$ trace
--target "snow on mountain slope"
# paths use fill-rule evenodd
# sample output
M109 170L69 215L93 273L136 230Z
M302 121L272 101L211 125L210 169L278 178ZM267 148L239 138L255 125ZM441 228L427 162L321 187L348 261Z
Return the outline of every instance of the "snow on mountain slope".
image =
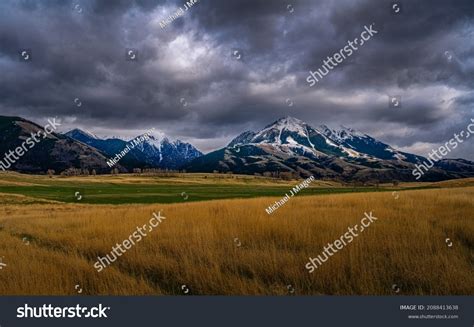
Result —
M375 139L368 135L347 127L341 126L341 128L337 130L331 129L324 125L319 127L322 134L323 134L337 144L345 148L349 152L354 151L358 154L366 158L374 158L386 160L394 160L405 161L413 163L417 163L423 159L422 157L406 153L399 151L384 143Z
M154 167L173 169L177 169L188 162L202 155L202 153L190 144L177 140L172 141L162 133L158 132L152 134L148 134L145 141L135 146L127 155L133 158L134 162L139 162ZM95 147L109 155L113 156L124 149L128 141L116 138L103 140L90 133L75 129L65 134L72 138ZM136 138L138 138L145 135L141 135Z
M159 166L163 166L167 168L178 168L182 165L202 155L202 153L190 144L177 140L172 141L162 133L155 133L151 135L150 134L148 139L136 147L147 156L149 162Z
M301 120L291 117L284 117L267 126L259 132L246 132L240 135L231 142L228 146L233 146L245 144L261 145L268 144L280 149L285 152L292 149L297 151L300 155L301 151L309 153L316 157L328 155L347 156L358 158L367 158L370 157L338 142L337 138L328 137L333 133L329 128L325 127L318 129L313 128Z
M302 121L291 117L284 117L256 132L248 131L241 134L232 140L227 147L209 153L190 162L185 168L190 172L207 172L218 171L248 174L276 174L285 173L293 176L322 178L349 181L371 181L388 182L396 180L410 181L414 179L412 172L418 162L425 159L423 157L398 151L386 144L375 139L368 135L346 127L334 130L324 125L314 128ZM458 159L451 162L442 163L445 167L449 167L450 171L434 168L425 175L425 179L430 181L464 177L468 177L474 174L474 163L461 163Z
M294 150L296 155L302 152L309 153L316 157L335 156L342 158L350 158L364 160L373 162L379 159L386 160L394 160L403 162L418 163L425 159L421 157L399 151L384 143L375 139L368 135L348 127L342 126L338 129L331 129L325 125L321 125L315 128L298 119L291 117L284 117L267 126L260 131L256 132L248 131L239 135L228 146L234 147L238 145L249 144L257 146L261 146L265 144L270 145L284 152Z
M298 119L291 117L286 117L281 119L266 127L255 135L252 139L252 143L269 143L282 144L287 143L286 139L283 139L284 132L295 133L300 136L307 137L306 124Z

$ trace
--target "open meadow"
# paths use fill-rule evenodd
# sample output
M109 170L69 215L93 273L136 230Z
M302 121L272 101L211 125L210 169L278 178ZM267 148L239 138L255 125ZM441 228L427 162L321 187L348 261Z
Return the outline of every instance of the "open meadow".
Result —
M113 176L55 177L1 174L0 181L0 257L5 265L0 271L0 295L288 295L474 295L474 178L429 184L381 185L377 187L350 187L327 181L316 181L269 216L264 210L301 181L284 181L248 176L221 176L190 174L180 177ZM305 267L309 257L316 257L327 244L341 237L348 228L360 222L366 212L371 212L379 219L311 274ZM126 239L159 211L166 218L155 229L103 271L98 272L93 266L97 259L111 252L112 247ZM80 201L75 193L80 192Z
M240 198L250 198L266 196L281 197L299 182L295 180L285 181L279 179L242 175L210 174L166 174L162 176L150 175L135 175L125 174L121 175L79 176L70 177L58 176L49 177L44 175L40 176L23 175L15 173L0 173L0 193L19 194L41 200L51 200L66 203L107 204L162 203L178 203L221 199ZM402 183L396 189L390 185L370 186L359 186L344 185L330 181L314 181L309 188L303 190L299 195L315 195L339 193L390 191L409 188L432 188L431 184L415 183Z

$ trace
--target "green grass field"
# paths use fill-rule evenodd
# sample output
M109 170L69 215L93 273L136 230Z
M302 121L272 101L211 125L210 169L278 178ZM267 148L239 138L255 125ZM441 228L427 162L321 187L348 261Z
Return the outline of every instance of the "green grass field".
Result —
M174 203L220 199L249 198L268 196L282 197L302 181L284 181L267 178L256 178L252 176L219 176L199 174L184 174L178 178L162 177L153 176L149 177L126 175L114 176L97 176L64 178L57 176L50 178L46 176L32 176L16 174L2 174L0 178L0 193L23 195L33 198L51 200L67 203L103 204L160 203ZM374 187L350 187L331 182L323 182L319 181L314 183L310 187L299 192L297 196L317 195L341 193L393 191L393 187L388 186ZM428 188L432 186L411 186L408 188ZM78 191L82 197L79 201L75 195ZM408 189L405 187L401 187L396 190Z

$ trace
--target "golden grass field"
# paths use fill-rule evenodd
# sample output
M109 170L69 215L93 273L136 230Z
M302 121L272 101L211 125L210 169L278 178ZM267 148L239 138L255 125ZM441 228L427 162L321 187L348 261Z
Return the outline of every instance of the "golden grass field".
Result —
M313 196L296 196L270 216L264 209L279 198L274 197L166 204L98 205L66 204L50 201L34 201L26 196L0 194L0 255L7 266L0 270L0 295L78 295L76 285L83 290L81 295L183 295L183 284L195 295L286 295L290 284L296 295L472 295L474 291L474 194L473 179L445 183L441 189L414 190L401 191L397 200L390 192L337 194ZM135 228L144 224L160 209L166 219L151 233L101 273L92 268L98 255L103 256L111 251L112 246L128 238ZM349 227L359 223L365 213L370 211L378 220L310 275L305 267L308 258L318 256L326 244L339 238ZM394 283L401 289L399 293L393 292ZM447 247L446 238L451 238L452 246Z

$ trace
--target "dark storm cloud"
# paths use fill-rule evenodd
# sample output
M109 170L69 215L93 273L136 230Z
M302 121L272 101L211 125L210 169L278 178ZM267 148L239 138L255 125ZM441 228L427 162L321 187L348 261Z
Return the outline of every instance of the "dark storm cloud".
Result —
M170 135L194 142L203 150L219 147L244 130L260 128L282 116L293 115L312 124L347 125L375 135L388 143L417 151L430 144L444 143L455 132L463 129L473 114L474 58L474 4L472 0L442 1L401 1L402 11L398 16L391 12L390 1L371 0L311 1L199 0L182 16L162 29L159 23L187 1L118 0L114 1L12 1L0 2L0 113L19 115L39 121L49 116L63 116L71 125L110 135L109 131L130 130L128 134L147 129L152 125ZM372 23L379 32L353 55L333 70L312 89L306 82L308 72L321 67L322 61L346 45ZM396 110L388 106L388 95L401 95L402 107ZM32 62L22 62L17 52L21 49L32 49ZM138 61L125 60L128 47L138 51ZM465 146L458 155L473 159L472 146ZM231 53L234 48L241 51L243 59L235 60ZM83 104L79 107L73 102L77 97Z

